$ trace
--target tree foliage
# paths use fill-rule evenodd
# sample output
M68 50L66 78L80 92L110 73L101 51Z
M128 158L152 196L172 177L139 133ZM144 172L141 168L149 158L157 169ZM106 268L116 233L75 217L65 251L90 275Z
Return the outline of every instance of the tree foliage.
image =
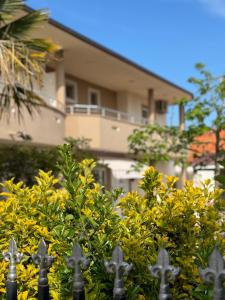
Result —
M22 181L28 186L32 186L36 181L34 177L38 175L39 169L46 172L51 171L54 176L58 176L59 172L57 165L57 162L60 158L58 147L51 146L47 147L37 147L31 144L28 141L22 144L2 144L0 147L0 181L4 181L13 178L15 183ZM73 157L77 162L81 161L85 158L95 158L91 153L89 149L89 140L84 138L76 139L68 138L67 141L71 146L71 149Z
M214 162L215 168L215 174L218 174L219 170L219 161L224 150L225 142L223 131L225 130L225 76L219 76L217 77L205 69L204 64L197 64L196 67L200 74L200 78L191 77L188 81L196 86L197 90L196 94L192 101L188 102L186 105L186 119L188 122L188 127L185 133L188 139L189 143L199 144L200 143L197 137L206 132L212 132L215 141L213 147L213 151L206 153L196 152L196 157L209 158ZM204 142L205 145L213 142L210 140Z
M35 80L41 84L41 79L44 67L50 54L54 53L59 48L53 42L43 39L31 37L32 31L37 28L41 28L48 18L48 14L44 10L40 10L28 12L24 15L20 16L25 4L24 0L2 0L0 3L0 60L2 88L0 96L0 114L4 111L8 112L13 103L17 108L20 115L22 107L25 107L31 114L33 108L37 105L41 103L43 104L43 100L33 91L33 86Z
M187 154L184 144L186 141L183 135L177 127L162 126L157 124L148 124L134 130L132 134L128 137L128 141L129 147L130 152L137 161L136 167L138 168L144 165L152 165L156 162L161 162L166 161L173 160L178 163L185 161Z
M188 152L191 151L194 158L201 158L202 161L210 159L215 166L215 173L218 174L219 168L218 162L223 154L225 146L225 136L224 132L225 128L225 76L216 77L206 70L204 64L197 64L196 67L200 74L200 78L191 77L188 81L196 86L196 92L192 100L188 100L182 99L181 101L185 106L186 128L181 132L178 127L161 126L157 124L155 125L148 124L134 131L128 138L129 148L131 152L137 160L139 165L145 164L149 165L155 162L174 160L176 163L187 164ZM202 142L198 137L207 132L212 133L210 139ZM202 151L199 146L206 146L210 144L212 151Z
M0 298L4 300L7 265L2 259L1 252L7 250L9 238L13 235L17 241L19 249L24 253L23 264L18 264L19 300L35 299L37 282L37 270L29 259L30 255L36 251L39 240L42 236L49 245L49 253L56 257L54 264L50 270L49 276L51 288L51 295L54 300L63 299L71 299L72 272L67 268L64 258L71 255L73 241L80 242L86 255L92 262L89 269L83 273L86 283L86 295L88 300L99 299L111 299L113 283L113 278L106 273L103 262L103 258L109 259L115 245L120 244L125 254L125 260L134 264L134 269L126 280L128 299L157 299L158 284L149 274L147 265L155 263L158 250L163 244L169 252L172 264L181 266L182 271L178 279L173 285L173 299L209 299L208 287L202 284L198 274L198 266L205 267L210 253L216 242L224 254L225 242L222 233L224 229L223 217L220 212L224 209L224 202L220 198L221 190L211 190L209 182L197 188L190 183L186 184L185 189L179 190L174 187L175 178L168 177L166 183L162 183L161 175L152 167L147 170L139 186L144 190L144 195L134 191L116 202L119 195L119 191L109 192L105 191L94 179L92 171L95 166L94 160L85 160L79 163L74 162L70 145L61 146L59 169L64 178L62 182L63 189L58 187L59 181L49 173L40 171L35 184L31 187L26 187L22 182L16 183L10 180L2 184L4 191L1 195L4 199L0 204L0 267L2 275L0 279ZM119 217L115 205L120 208L123 218Z

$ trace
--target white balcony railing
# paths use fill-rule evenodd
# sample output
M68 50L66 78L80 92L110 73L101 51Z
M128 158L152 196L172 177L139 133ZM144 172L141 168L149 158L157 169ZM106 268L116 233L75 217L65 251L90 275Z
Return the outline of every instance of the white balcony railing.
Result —
M73 115L77 113L81 114L92 115L99 115L105 118L113 119L116 120L140 125L147 124L149 120L142 118L137 118L127 113L108 108L95 105L78 104L75 104L71 105L67 105L66 108L66 113L69 114Z

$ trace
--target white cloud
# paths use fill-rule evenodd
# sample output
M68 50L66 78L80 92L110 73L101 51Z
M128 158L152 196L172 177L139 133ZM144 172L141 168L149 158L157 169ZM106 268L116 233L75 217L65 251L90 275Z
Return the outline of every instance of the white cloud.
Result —
M213 13L219 15L223 17L225 17L225 0L197 0L197 1L206 6L207 10L208 10Z

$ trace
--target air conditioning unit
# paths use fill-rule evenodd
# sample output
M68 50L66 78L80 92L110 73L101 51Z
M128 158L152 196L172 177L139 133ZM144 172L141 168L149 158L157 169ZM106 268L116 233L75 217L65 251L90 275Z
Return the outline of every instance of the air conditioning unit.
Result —
M155 103L155 105L156 113L160 114L164 114L168 112L167 111L168 103L166 101L162 100L157 100Z

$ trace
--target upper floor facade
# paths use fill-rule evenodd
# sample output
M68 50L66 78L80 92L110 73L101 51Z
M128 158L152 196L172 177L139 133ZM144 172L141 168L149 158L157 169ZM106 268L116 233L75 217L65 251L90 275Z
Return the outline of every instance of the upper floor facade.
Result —
M98 152L127 153L127 138L135 128L147 123L153 123L166 124L166 118L169 105L180 99L187 98L191 99L192 95L184 89L125 58L75 32L53 20L49 20L49 24L45 24L44 30L39 29L32 35L44 38L51 39L61 47L56 59L49 62L43 75L43 85L34 84L34 90L46 101L46 106L42 106L31 118L24 110L24 117L19 123L14 109L12 106L10 120L1 119L0 136L1 141L20 140L20 132L30 135L34 144L55 145L62 143L66 137L78 138L83 137L90 139L90 145L93 150ZM180 125L183 126L184 113L181 105L180 110Z

